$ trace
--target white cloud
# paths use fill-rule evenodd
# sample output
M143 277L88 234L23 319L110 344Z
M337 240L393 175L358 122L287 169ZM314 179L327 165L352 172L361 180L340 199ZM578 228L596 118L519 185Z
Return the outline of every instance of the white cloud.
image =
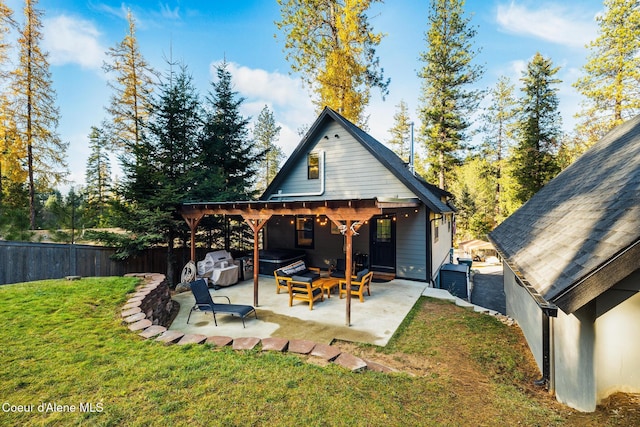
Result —
M276 71L272 72L261 69L256 69L230 62L227 66L227 70L231 73L233 89L246 99L242 107L244 115L251 116L254 121L265 105L274 113L274 117L281 129L280 136L278 144L288 156L302 139L296 132L302 127L309 127L315 120L317 116L309 94L299 81L286 74L282 74ZM212 81L217 79L215 66L220 65L222 61L217 61L211 64Z
M100 33L92 23L88 21L74 18L65 15L61 15L44 21L44 33L43 46L50 56L50 61L52 65L64 65L70 63L79 64L82 68L91 69L98 69L102 66L106 48L100 45L99 40Z
M594 16L578 9L556 4L547 4L535 9L512 2L508 4L500 4L497 8L496 20L502 30L515 34L530 36L554 43L571 47L583 47L590 41L596 38L597 26Z

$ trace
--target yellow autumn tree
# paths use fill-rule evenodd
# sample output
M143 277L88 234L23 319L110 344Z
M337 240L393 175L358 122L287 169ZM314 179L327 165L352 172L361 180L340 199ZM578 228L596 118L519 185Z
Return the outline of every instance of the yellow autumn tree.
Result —
M366 14L373 3L382 2L378 0L278 0L281 10L282 20L276 23L277 27L285 33L285 44L286 58L290 62L292 71L301 73L304 82L315 94L314 102L320 112L326 105L337 111L351 121L361 126L366 126L365 106L369 103L371 88L380 88L383 98L388 92L389 79L385 79L374 51L384 36L380 33L375 33Z
M40 46L42 39L41 24L42 11L36 8L37 0L26 0L24 10L25 23L20 32L18 40L18 65L12 74L12 106L16 128L15 146L19 148L23 146L26 148L26 158L21 158L27 166L30 219L31 230L36 228L35 196L37 191L49 189L63 180L67 172L66 155L68 144L63 142L57 133L59 118L59 111L55 104L56 96L53 88L47 53L42 51Z

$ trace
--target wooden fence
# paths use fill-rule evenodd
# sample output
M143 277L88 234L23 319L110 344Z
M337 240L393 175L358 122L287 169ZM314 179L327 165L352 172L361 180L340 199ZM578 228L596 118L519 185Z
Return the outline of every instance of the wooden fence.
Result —
M167 262L166 249L160 248L147 250L139 256L125 261L115 261L110 258L115 249L95 246L62 244L0 241L0 285L38 280L61 278L68 276L118 276L134 272L150 272L167 273ZM179 272L189 259L189 250L175 249L176 260L174 266Z

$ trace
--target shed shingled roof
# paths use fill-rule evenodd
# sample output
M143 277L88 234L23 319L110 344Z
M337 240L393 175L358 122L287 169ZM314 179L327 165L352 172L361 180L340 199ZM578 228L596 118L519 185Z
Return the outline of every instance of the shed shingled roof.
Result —
M544 187L490 234L490 238L511 266L525 278L546 301L553 303L567 313L571 313L614 285L640 267L636 254L639 248L640 232L640 115L614 129ZM635 255L628 256L632 249ZM598 273L597 280L591 280Z
M452 194L429 183L417 174L413 175L409 170L406 164L391 150L329 107L325 108L267 188L261 197L262 200L268 198L281 183L296 164L304 159L310 147L317 139L318 133L322 131L326 122L332 120L338 123L369 151L377 160L389 170L405 185L414 192L420 201L429 207L435 213L447 213L454 212L454 208L440 198L450 198Z

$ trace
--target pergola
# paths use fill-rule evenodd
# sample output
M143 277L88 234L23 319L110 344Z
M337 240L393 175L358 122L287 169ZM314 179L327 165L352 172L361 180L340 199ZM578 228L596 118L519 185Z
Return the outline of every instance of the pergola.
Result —
M382 214L383 209L409 207L418 207L419 201L415 199L381 199L374 198L368 199L289 201L252 201L218 202L186 203L181 206L180 213L190 227L191 233L191 260L196 262L195 245L195 237L198 224L205 215L226 215L241 216L253 231L254 239L253 255L254 269L253 273L254 287L254 305L258 306L258 295L259 251L258 244L260 231L273 216L324 215L337 226L345 237L346 263L346 286L350 291L352 270L352 239L361 225L375 215ZM350 327L351 303L351 292L346 292L346 325Z

